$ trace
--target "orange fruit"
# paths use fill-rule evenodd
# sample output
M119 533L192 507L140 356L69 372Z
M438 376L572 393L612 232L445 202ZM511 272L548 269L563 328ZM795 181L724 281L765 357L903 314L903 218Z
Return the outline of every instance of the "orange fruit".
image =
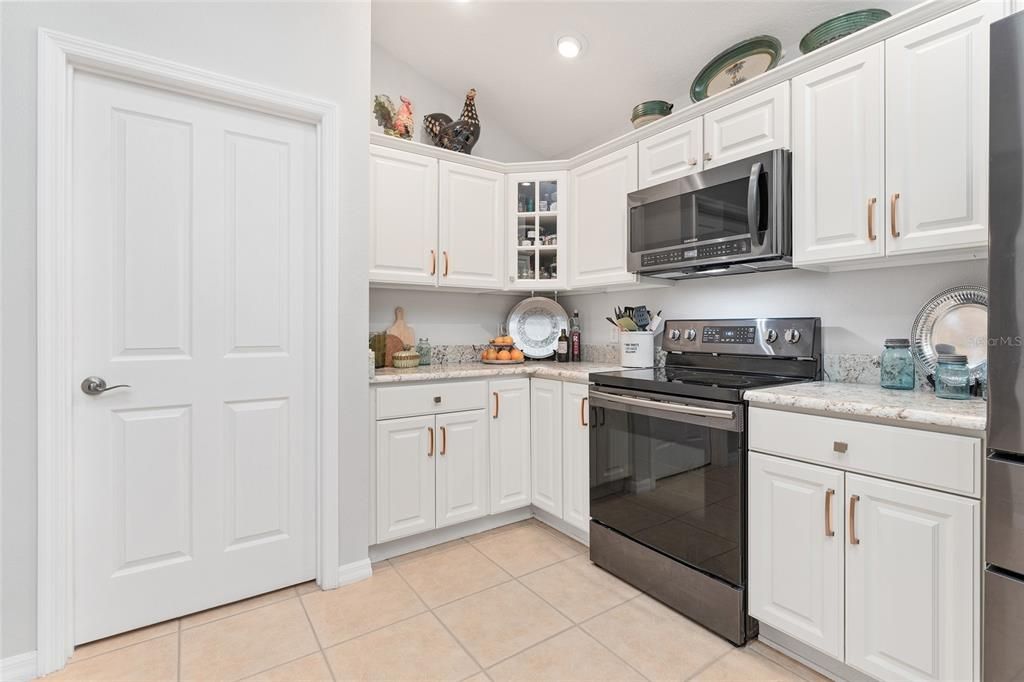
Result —
M498 352L492 348L488 348L484 354L484 358L488 360L493 360L498 359Z
M510 353L510 358L513 360L524 360L524 355L522 351L518 349L513 348Z
M488 352L487 350L483 350L481 354L481 359L485 360L488 359L487 356Z
M506 361L512 359L511 354L508 350L502 350L497 353L497 359Z

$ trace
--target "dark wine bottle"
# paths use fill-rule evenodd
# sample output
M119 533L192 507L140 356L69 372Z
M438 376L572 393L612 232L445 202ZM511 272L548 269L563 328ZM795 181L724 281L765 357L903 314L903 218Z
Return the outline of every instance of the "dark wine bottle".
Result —
M574 309L572 318L570 320L570 329L569 333L570 341L570 361L579 363L582 359L582 340L581 335L582 331L578 311Z
M557 342L556 362L569 362L569 339L567 335L566 329L563 328Z

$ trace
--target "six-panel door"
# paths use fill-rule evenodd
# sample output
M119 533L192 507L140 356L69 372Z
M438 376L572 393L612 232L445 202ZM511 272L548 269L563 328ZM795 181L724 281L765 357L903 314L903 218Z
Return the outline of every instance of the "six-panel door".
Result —
M377 541L382 542L435 528L435 459L438 447L434 415L380 421L376 423L377 459L376 463L377 517Z
M531 476L532 500L533 505L558 517L562 517L562 382L536 378L531 380L531 398L530 402L532 467Z
M707 169L749 157L778 148L790 148L790 102L789 83L785 82L757 93L704 115L704 168Z
M446 526L487 515L489 487L488 470L487 416L484 410L476 410L438 415L435 420L438 441L435 463L436 528Z
M514 378L490 381L489 386L491 399L490 414L490 510L492 514L531 505L531 464L530 441L531 424L530 403L530 378Z
M371 145L369 171L369 280L373 282L436 285L437 280L438 255L438 163L436 159L412 153Z
M589 417L588 400L589 384L564 383L562 389L562 420L563 510L562 519L588 533L590 517L589 509L590 489Z
M884 206L884 45L877 44L796 77L792 82L793 109L792 172L793 194L793 262L798 266L883 256L885 252Z
M749 512L749 613L765 623L838 659L843 659L844 617L844 473L840 471L752 452L749 456L748 506Z
M980 505L978 501L854 474L846 474L848 533L846 549L846 663L878 679L955 680L980 679L979 641L980 529Z
M445 286L501 289L504 264L504 222L505 178L504 174L441 160L439 168L440 203L439 208L439 226L438 285Z
M967 247L983 247L987 244L988 196L989 24L1001 9L998 2L978 2L895 36L885 42L886 96L886 224L890 237L886 246L888 254L909 253Z

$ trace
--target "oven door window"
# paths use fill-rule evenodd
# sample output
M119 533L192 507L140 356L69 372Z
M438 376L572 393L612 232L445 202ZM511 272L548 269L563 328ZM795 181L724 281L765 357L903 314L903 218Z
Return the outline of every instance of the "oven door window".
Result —
M744 580L742 548L744 542L743 519L743 446L741 433L605 407L594 407L592 411L590 515L594 520L655 550L736 585L742 585Z

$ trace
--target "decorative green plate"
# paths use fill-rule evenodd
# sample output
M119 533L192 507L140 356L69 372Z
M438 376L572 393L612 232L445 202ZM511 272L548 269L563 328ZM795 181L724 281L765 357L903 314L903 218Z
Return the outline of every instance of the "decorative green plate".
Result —
M695 103L770 70L778 64L782 56L782 45L776 37L766 35L751 38L733 46L718 55L705 66L698 75L691 86L690 96Z
M881 9L865 9L843 14L821 23L805 35L801 40L799 47L802 53L806 54L885 19L891 16L891 12Z

